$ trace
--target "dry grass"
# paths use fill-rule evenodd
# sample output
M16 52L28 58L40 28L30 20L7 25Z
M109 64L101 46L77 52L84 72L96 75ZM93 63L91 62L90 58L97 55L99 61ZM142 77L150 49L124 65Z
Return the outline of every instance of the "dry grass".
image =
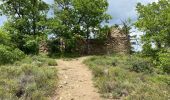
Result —
M102 95L107 98L129 100L166 100L170 99L170 76L166 74L156 74L154 66L149 66L150 64L148 59L145 59L135 56L115 55L111 56L94 56L84 62L89 66L92 71L94 75L95 86L99 89Z
M49 66L49 61L51 66L51 62L55 62L55 66L56 64L56 62L46 56L30 56L28 57L27 57L21 61L16 62L15 64L9 65L4 65L0 66L0 100L47 100L50 95L54 92L57 82L57 71L55 67Z

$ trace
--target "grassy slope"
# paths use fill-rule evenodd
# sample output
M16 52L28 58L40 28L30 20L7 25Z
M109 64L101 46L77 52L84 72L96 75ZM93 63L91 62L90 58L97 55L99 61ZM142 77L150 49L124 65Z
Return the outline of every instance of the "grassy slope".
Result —
M131 70L133 66L134 63L137 63L144 59L142 59L134 56L113 55L115 56L94 56L84 62L89 66L92 71L94 75L95 86L98 87L103 96L107 98L119 99L136 100L166 100L170 99L170 76L166 75L160 75L153 72L152 73L148 71L147 73L143 72L136 72Z
M13 64L9 65L4 65L0 66L0 100L47 100L48 98L53 92L55 88L57 81L57 71L55 67L52 67L57 65L56 61L47 57L48 56L44 56L40 55L42 56L31 56L27 57L21 61L19 61Z

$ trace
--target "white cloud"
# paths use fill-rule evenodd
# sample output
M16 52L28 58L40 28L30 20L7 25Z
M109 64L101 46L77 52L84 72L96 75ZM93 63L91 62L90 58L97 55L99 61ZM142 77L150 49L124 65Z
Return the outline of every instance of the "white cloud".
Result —
M143 4L147 4L152 2L156 2L159 0L121 0L117 1L113 0L108 0L109 4L108 12L113 18L110 22L111 25L116 24L120 24L120 20L123 19L131 18L134 22L135 21L137 17L137 13L135 9L136 9L136 5L139 1L140 2Z

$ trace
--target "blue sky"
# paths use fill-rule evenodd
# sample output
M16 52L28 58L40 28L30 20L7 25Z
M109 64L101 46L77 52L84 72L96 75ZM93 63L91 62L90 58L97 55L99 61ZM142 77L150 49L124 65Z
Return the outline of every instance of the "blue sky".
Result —
M120 24L120 20L123 19L131 18L134 22L136 20L137 16L135 9L137 3L140 2L144 4L145 4L156 1L158 0L108 0L109 4L108 13L113 17L112 21L111 19L109 24L111 25L116 24ZM1 17L0 18L0 25L2 25L6 19L6 18L7 17L3 16ZM53 2L53 0L43 0L46 2L50 4L54 3Z
M140 3L145 4L150 3L158 0L108 0L109 4L108 12L113 18L110 22L111 25L115 24L119 24L121 19L123 20L124 19L131 18L134 22L137 18L137 13L135 9L136 9L136 6L138 2L142 2Z

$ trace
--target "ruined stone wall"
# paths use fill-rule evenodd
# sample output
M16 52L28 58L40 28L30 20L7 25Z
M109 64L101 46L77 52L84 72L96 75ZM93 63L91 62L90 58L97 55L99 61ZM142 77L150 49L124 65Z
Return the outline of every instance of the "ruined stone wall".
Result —
M47 53L48 51L47 41L41 41L39 44L39 52L42 53Z
M105 54L107 50L106 48L105 41L95 40L89 40L89 54Z
M107 45L106 49L107 47L107 54L116 53L123 53L127 54L130 53L130 48L129 41L127 37L118 37L116 38L112 37L109 41L108 39Z
M76 52L77 52L82 55L87 54L93 55L102 54L106 54L107 53L106 50L106 44L105 46L106 41L102 41L95 39L90 39L88 42L89 43L88 48L88 52L85 50L87 50L87 41L83 40L79 40L77 43L77 45Z
M107 54L118 53L122 53L126 54L130 53L130 40L128 36L129 35L124 34L120 29L117 29L113 28L108 35L107 39L105 41L101 41L96 39L97 40L93 39L89 40L89 54ZM78 45L82 47L80 48L84 48L82 49L81 50L82 52L85 47L85 43L83 43Z
M108 35L106 40L103 41L95 39L90 39L89 42L88 50L88 54L94 54L92 55L99 54L106 54L119 53L123 53L127 54L130 53L130 40L128 36L129 35L124 34L120 29L113 28ZM75 49L75 52L80 54L82 55L87 53L87 47L86 49L87 45L86 47L87 44L85 40L80 40L82 39L78 40L77 39L76 46L77 45ZM47 43L44 41L43 40L40 44L40 52L48 52ZM63 43L60 43L60 49L62 45L61 44Z
M128 35L123 33L120 29L117 29L113 28L108 36L107 45L107 53L127 53L125 54L130 53L130 39Z

